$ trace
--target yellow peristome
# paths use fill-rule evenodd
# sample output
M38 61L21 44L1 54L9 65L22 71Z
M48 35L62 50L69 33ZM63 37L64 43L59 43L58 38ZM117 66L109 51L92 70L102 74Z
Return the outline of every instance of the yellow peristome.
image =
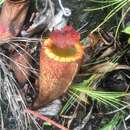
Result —
M81 59L84 53L83 48L80 44L81 43L77 43L73 46L75 47L60 49L62 48L59 48L54 45L53 46L53 42L52 40L48 38L48 39L45 40L44 45L45 54L50 58L56 61L63 62L73 62L78 60Z
M49 38L44 41L44 46L49 47L53 46L52 45L52 40Z

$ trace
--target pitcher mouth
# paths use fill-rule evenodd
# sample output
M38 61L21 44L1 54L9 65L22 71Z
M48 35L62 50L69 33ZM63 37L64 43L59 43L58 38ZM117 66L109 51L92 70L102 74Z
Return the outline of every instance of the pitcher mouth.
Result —
M61 49L63 48L58 48L58 47L54 45L52 40L48 38L48 40L47 38L44 42L44 46L45 54L50 58L56 61L63 62L73 62L81 59L84 53L83 48L80 44L81 43L76 43L73 47L65 48Z

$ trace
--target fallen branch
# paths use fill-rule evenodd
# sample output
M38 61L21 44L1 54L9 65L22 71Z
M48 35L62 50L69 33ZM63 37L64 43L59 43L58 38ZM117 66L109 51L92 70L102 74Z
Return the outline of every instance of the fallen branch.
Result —
M39 118L44 121L45 121L61 129L62 130L70 130L61 125L52 120L45 116L40 114L37 112L35 112L29 109L26 109L25 112L28 113L29 113L37 117L38 118Z

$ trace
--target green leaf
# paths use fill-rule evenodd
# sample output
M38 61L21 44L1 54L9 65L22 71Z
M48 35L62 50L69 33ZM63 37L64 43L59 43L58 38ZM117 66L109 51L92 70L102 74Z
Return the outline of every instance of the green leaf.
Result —
M0 5L3 4L4 0L0 0Z
M43 125L46 126L51 126L51 124L47 122L44 122Z
M103 127L98 130L114 130L112 129L117 128L119 127L121 122L122 122L123 116L121 113L116 113L118 114L115 114L111 121L108 123ZM119 129L115 129L117 130Z
M93 84L97 82L97 78L99 81L98 77L95 76L97 75L92 75L89 79L85 80L81 83L73 85L70 87L70 91L69 92L76 97L78 98L76 99L79 99L84 102L80 97L80 95L79 97L80 93L82 93L86 95L92 99L93 100L97 100L99 102L104 104L105 105L109 105L114 108L118 109L123 107L127 105L128 103L122 100L122 97L124 97L130 94L130 93L118 92L112 92L97 90L93 89Z
M123 31L124 33L129 34L130 34L130 26L127 26Z

